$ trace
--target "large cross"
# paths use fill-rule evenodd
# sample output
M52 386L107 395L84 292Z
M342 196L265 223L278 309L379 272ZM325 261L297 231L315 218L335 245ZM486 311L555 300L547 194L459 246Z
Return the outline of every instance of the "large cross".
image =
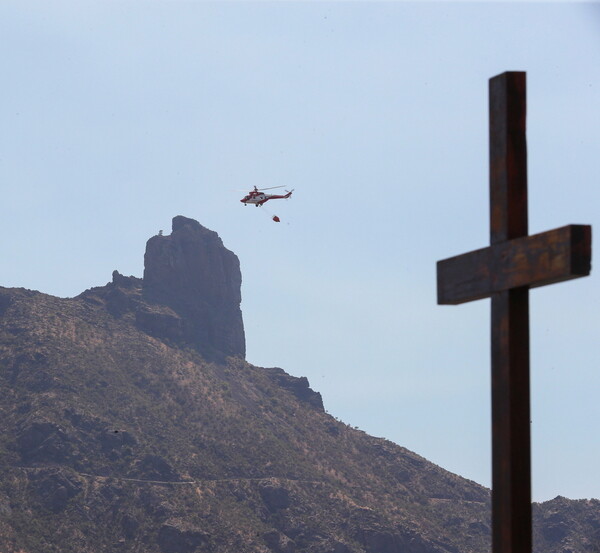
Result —
M587 225L570 225L528 237L527 206L527 181L525 124L526 114L526 81L524 72L506 72L489 80L490 142L490 246L437 262L438 304L457 304L491 296L492 453L492 553L529 553L532 549L531 508L529 343L529 288L589 275L591 263L591 227Z

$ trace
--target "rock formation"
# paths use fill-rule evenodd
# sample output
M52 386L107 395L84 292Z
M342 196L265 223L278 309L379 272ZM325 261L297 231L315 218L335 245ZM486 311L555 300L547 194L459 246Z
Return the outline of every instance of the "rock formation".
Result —
M110 313L119 318L132 313L139 328L151 335L179 345L196 349L209 359L222 359L228 356L245 357L245 340L241 308L241 275L239 261L234 253L225 248L217 233L207 229L194 220L181 216L175 216L172 225L172 234L168 236L156 235L148 240L144 260L144 279L123 276L115 270L112 282L103 287L87 291L81 296L91 301L101 298Z
M182 216L178 216L173 219L171 236L155 236L149 239L146 247L142 293L143 299L148 303L168 306L176 314L175 331L183 343L187 343L210 355L221 354L245 357L245 341L241 310L241 275L238 257L225 248L218 234L205 228L196 221ZM138 322L150 331L164 332L164 317L147 312L138 316Z

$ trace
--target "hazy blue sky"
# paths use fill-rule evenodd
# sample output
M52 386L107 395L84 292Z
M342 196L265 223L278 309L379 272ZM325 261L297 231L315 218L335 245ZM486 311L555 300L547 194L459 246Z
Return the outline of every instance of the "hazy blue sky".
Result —
M168 233L173 215L190 216L218 233L241 260L248 361L261 366L280 366L293 375L306 375L331 414L374 435L385 437L462 476L490 486L489 300L453 307L436 305L435 261L488 245L488 78L508 70L527 70L530 233L574 223L600 225L600 5L591 3L217 2L37 2L4 0L0 5L0 186L0 286L21 286L68 298L110 280L112 271L142 276L145 241L161 229ZM531 293L533 484L534 499L600 497L600 369L599 365L600 291L597 272L587 278L536 290ZM265 206L283 220L277 225L261 210L240 205L241 191L256 185L295 188L294 199Z

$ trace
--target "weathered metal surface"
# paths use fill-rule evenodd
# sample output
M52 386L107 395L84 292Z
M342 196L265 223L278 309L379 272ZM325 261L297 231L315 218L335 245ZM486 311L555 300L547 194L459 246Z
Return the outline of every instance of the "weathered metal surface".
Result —
M439 304L456 304L491 296L492 389L492 553L530 553L532 549L531 510L530 396L529 367L529 288L589 275L591 263L591 227L586 225L571 225L528 237L527 209L526 92L525 72L508 72L490 79L490 247L437 262Z
M437 265L438 277L438 304L458 304L488 297L495 293L523 286L531 288L589 275L591 260L591 227L587 225L570 225L539 234L498 243L492 246L440 261Z

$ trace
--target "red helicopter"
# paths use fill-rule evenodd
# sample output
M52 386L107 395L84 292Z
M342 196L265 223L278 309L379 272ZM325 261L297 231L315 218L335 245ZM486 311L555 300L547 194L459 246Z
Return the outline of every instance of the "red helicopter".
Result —
M255 186L253 190L249 192L246 196L240 200L245 206L249 204L253 204L257 207L261 206L268 201L274 199L287 199L291 197L293 190L289 191L286 190L286 195L270 194L266 194L262 191L278 188L283 188L283 186L279 186L268 188L259 189Z

